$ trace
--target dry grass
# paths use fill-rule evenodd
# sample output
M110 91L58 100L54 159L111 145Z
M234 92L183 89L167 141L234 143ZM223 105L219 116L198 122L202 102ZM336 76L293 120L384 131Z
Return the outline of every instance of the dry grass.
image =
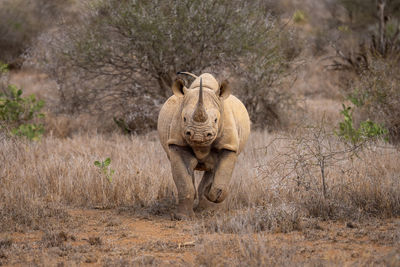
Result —
M76 135L71 138L59 139L49 136L37 143L5 139L0 142L0 159L4 167L0 169L1 229L21 229L15 225L39 228L48 222L47 218L67 218L64 210L66 206L85 207L127 207L135 211L145 209L152 214L168 215L175 203L176 190L170 172L169 163L155 133L150 135L139 137L128 137L117 134L109 135ZM218 232L256 232L265 230L285 232L300 228L299 223L301 217L307 216L338 219L361 219L369 216L388 217L400 215L399 152L393 149L385 150L378 147L364 152L357 157L347 159L327 167L327 197L323 199L318 171L311 164L309 176L304 176L301 185L296 176L285 173L292 163L279 156L290 143L287 139L276 139L281 135L256 132L251 135L248 147L241 156L236 167L230 188L230 196L219 208L220 212L216 215L202 214L207 230L213 229ZM111 168L115 170L111 183L92 162L102 160L111 157ZM273 145L267 146L273 141Z
M57 139L49 136L37 143L31 143L20 140L2 140L0 144L0 158L4 167L0 169L0 178L2 185L0 191L1 204L0 208L2 229L8 229L7 225L12 225L12 221L28 226L32 225L31 220L53 216L58 213L49 207L65 205L88 207L111 207L128 205L135 206L150 206L161 199L173 197L174 193L173 181L170 177L169 163L164 155L161 147L154 137L134 138L119 135L107 136L100 135L96 136L80 135L70 139ZM102 174L93 163L96 160L105 160L108 156L112 159L111 167L115 170L112 182L108 182Z
M250 208L242 209L230 212L222 213L218 213L213 216L206 217L198 226L198 229L207 233L229 233L233 234L254 233L266 231L287 233L292 231L301 229L301 219L299 210L295 205L282 204L275 206L268 204L267 205Z
M394 249L377 254L373 248L360 259L358 253L351 252L350 248L346 249L354 260L351 262L344 258L346 252L340 255L330 254L329 249L324 243L324 241L320 241L318 246L308 244L296 239L296 236L292 236L289 240L279 236L272 237L261 233L255 235L238 235L229 237L223 236L218 236L218 239L213 239L203 240L200 246L196 247L196 265L205 266L398 266L400 259L399 249ZM353 240L355 247L357 242ZM342 241L336 240L340 244Z
M3 195L16 193L17 188L12 186L18 186L18 191L52 203L62 203L87 207L99 205L110 206L116 206L138 204L148 205L159 198L172 194L168 191L171 187L173 181L169 181L169 165L161 147L154 137L136 138L130 138L122 135L104 136L100 135L96 136L82 135L67 139L59 139L48 137L37 143L30 143L19 140L3 140L1 144L1 155L4 166L1 175L5 180L5 184L2 188ZM112 183L108 182L93 163L97 160L103 160L109 156L112 160L111 167L116 171Z

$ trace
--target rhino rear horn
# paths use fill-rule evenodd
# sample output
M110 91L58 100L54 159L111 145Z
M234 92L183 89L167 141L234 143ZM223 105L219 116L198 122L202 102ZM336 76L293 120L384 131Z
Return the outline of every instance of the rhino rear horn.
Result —
M204 107L203 96L202 78L200 78L200 82L199 97L198 102L196 106L196 108L193 114L193 120L197 122L206 122L208 118L207 112L206 111Z
M196 79L197 77L198 79L198 76L192 73L188 72L177 72L177 75L182 74L188 75Z

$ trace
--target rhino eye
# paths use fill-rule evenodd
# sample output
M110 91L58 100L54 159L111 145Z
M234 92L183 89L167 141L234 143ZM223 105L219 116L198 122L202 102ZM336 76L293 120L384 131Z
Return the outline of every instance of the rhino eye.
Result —
M184 117L184 121L185 123L187 119L185 118L187 117Z
M218 120L216 117L214 121L216 124Z

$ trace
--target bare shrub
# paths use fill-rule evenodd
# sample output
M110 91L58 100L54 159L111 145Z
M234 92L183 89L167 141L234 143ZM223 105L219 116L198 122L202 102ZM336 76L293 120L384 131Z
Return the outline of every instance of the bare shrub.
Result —
M400 188L396 173L393 168L397 168L395 163L386 163L391 167L380 174L376 172L375 168L391 157L391 153L396 153L391 147L382 148L378 143L364 144L360 146L348 145L337 138L329 128L321 125L317 127L299 128L299 132L281 136L276 141L280 144L277 148L267 147L271 154L269 164L260 167L260 171L270 180L272 176L278 184L286 189L285 198L290 199L297 203L311 216L326 218L343 219L349 218L358 219L367 216L389 217L396 216L399 212L400 199L396 194Z
M64 246L64 244L69 238L68 234L62 231L58 232L51 231L47 231L42 237L41 241L42 245L43 245L48 248L51 247L60 247Z
M318 124L311 127L298 127L290 133L269 134L265 132L254 131L251 135L248 146L240 156L231 181L229 195L219 208L218 214L212 215L204 214L204 226L207 231L214 231L219 227L224 228L227 232L239 230L241 225L248 225L249 229L244 228L243 232L250 231L258 231L260 224L268 225L277 221L287 223L288 229L297 229L297 218L301 222L304 217L308 216L327 219L348 219L361 220L372 216L380 218L398 216L400 205L399 193L400 185L398 179L399 167L397 163L398 152L392 147L379 141L364 143L361 147L345 142L333 133L334 129L325 124L323 129ZM275 232L274 226L263 228ZM270 207L277 208L273 213Z
M282 98L276 98L277 93L269 93L271 85L278 82L287 68L286 63L296 56L299 46L292 45L291 34L271 16L264 1L243 2L239 1L206 1L192 0L163 2L159 1L122 1L102 0L83 8L79 22L73 25L64 25L59 31L42 36L42 41L36 52L36 57L44 58L42 66L58 82L60 97L61 111L69 113L84 112L100 113L105 120L114 117L122 119L132 132L145 132L155 127L156 118L160 104L171 94L170 87L177 71L190 71L198 74L206 70L220 76L238 76L246 74L238 88L244 96L248 93L254 97L245 103L258 109L251 113L254 117L262 117L261 122L267 116L271 116L271 120L276 121L279 114L276 110ZM266 115L263 107L268 107L271 112Z

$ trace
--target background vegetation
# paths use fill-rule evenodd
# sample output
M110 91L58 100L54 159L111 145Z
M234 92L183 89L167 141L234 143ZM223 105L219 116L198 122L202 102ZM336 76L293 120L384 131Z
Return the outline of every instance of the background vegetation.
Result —
M251 109L251 115L256 125L265 127L268 120L275 124L279 122L278 112L280 99L286 100L287 96L274 87L288 68L288 63L295 58L300 50L286 40L293 35L271 15L265 1L198 1L194 0L176 1L107 1L91 2L83 6L77 23L64 25L43 43L41 65L58 83L62 111L68 113L88 112L101 115L111 121L111 110L114 117L124 120L130 131L142 133L155 129L159 105L171 95L170 87L178 71L190 71L194 73L211 72L219 77L226 76L237 83L237 93L243 96L247 106Z
M20 68L23 63L23 55L36 44L36 39L40 34L54 26L53 22L59 17L62 11L64 12L66 7L70 4L70 1L54 0L37 0L33 1L13 0L5 0L1 2L0 15L0 61L8 63L10 68Z
M192 258L171 265L271 265L377 264L398 266L398 248L389 253L399 243L400 189L399 162L400 118L400 0L311 0L255 1L199 0L143 1L139 0L47 1L17 1L5 0L0 2L0 246L0 264L50 264L46 259L77 264L90 263L98 256L104 265L167 264L158 257L163 250L181 255L188 251ZM235 93L245 104L251 116L253 131L246 149L239 158L230 187L231 194L222 205L198 212L194 222L178 224L169 222L169 214L175 206L176 192L168 162L154 130L160 105L172 94L170 86L178 71L211 72L220 80L229 79ZM165 239L138 245L133 219L166 232L180 229L179 235L195 236L194 242L176 244ZM333 259L319 250L329 251L322 243L331 242L342 254ZM96 232L97 236L76 240L77 231ZM127 239L130 248L120 252L114 245ZM75 221L79 212L83 213L82 223ZM290 237L303 244L293 247ZM15 232L32 236L22 240ZM133 233L112 232L110 228ZM38 241L34 236L38 231L42 233ZM89 220L89 214L102 214ZM192 78L183 77L189 86ZM156 256L148 257L144 253L149 251ZM219 255L227 255L222 263ZM100 224L93 229L93 220Z

